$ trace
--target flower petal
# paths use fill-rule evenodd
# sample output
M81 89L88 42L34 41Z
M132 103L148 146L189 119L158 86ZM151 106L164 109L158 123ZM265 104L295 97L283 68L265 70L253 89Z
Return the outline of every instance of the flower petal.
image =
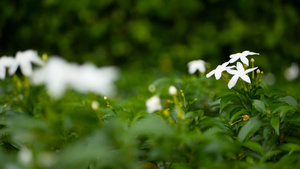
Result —
M4 65L0 63L0 79L3 80L5 79L6 71L6 69Z
M213 70L207 74L206 77L208 78L212 76L214 73L215 75L216 70Z
M244 72L244 68L242 64L243 63L237 62L237 71L242 72Z
M251 68L246 70L245 73L246 74L253 71L259 67L254 67L256 68Z
M244 51L241 53L245 56L252 55L259 55L259 53L256 53L248 51Z
M216 80L219 80L221 78L222 74L219 70L218 72L215 73Z
M30 62L23 62L23 64L22 62L20 66L22 74L26 76L31 76L32 74L32 67Z
M228 84L229 89L232 89L230 88L234 87L238 80L239 76L238 75L234 75L231 79Z
M229 74L234 75L238 73L238 71L236 70L228 69L226 70Z
M249 60L245 57L247 56L241 56L240 58L242 62L248 66L249 64Z
M250 76L248 76L245 74L244 74L240 76L241 79L248 83L251 83L251 81L249 77Z
M240 57L233 57L228 61L231 63L232 63L236 62L239 58Z

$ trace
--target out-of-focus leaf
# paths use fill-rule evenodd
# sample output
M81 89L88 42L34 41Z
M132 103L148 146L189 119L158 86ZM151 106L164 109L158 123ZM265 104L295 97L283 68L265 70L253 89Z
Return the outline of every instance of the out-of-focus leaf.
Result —
M253 117L255 118L251 118L241 129L238 135L238 138L240 142L243 142L247 140L260 128L261 124L261 123L258 119L257 117Z
M260 155L264 155L264 151L259 143L251 141L247 141L243 143L242 146L246 147L260 154Z
M241 115L245 114L247 111L246 109L241 109L241 110L235 113L231 118L231 123L232 123L236 120L238 120L236 118Z
M234 93L230 92L227 93L226 93L221 97L220 104L220 114L224 108L228 105L232 103L233 100L237 97Z
M197 118L201 119L203 116L204 115L204 111L202 110L197 110L199 111L192 112L188 112L185 116L185 118Z
M281 117L287 113L287 112L292 111L290 112L297 111L297 107L293 106L283 105L285 106L281 106L275 109L273 112L274 113L280 112L280 117Z
M265 162L267 160L275 155L280 153L282 151L280 150L272 150L274 151L270 151L266 153L265 154L260 160L261 163Z
M148 162L144 163L143 163L141 167L145 169L159 169L155 164Z
M281 144L280 149L285 151L289 151L289 155L290 154L295 151L300 151L300 146L296 144L292 143L287 143L282 145Z
M270 121L271 126L274 128L277 134L278 135L279 135L279 131L280 121L279 122L280 118L275 116L276 117L272 117Z
M131 134L136 135L143 135L160 136L164 136L171 135L175 133L174 129L170 126L160 117L156 115L152 114L143 119L142 119L133 124L132 125L130 129Z
M288 105L293 106L298 106L298 103L297 102L293 97L289 96L284 96L286 97L281 97L277 99L277 101L286 102Z

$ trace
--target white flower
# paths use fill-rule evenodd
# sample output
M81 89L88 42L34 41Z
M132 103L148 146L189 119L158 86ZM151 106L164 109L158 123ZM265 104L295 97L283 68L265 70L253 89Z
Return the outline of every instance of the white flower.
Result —
M296 79L299 75L299 67L297 63L292 63L292 65L288 68L286 69L285 74L286 79L290 81Z
M156 96L152 96L150 99L149 98L146 102L147 111L150 113L154 113L153 112L163 109L162 108L161 104L160 99L159 97L155 95Z
M2 56L0 59L0 79L3 79L1 80L5 79L6 73L6 69L8 66L10 72L12 68L15 67L16 63L17 64L14 58L12 57L6 56Z
M15 59L17 64L14 65L11 69L9 73L11 74L11 75L15 73L18 67L20 66L21 71L23 75L28 76L28 77L32 75L32 65L30 64L34 63L40 65L40 66L43 65L43 61L42 60L38 55L36 51L32 50L27 50L23 52L17 52L16 57Z
M23 164L28 165L32 162L33 156L33 154L31 150L26 147L23 147L23 149L22 147L18 153L18 157L19 161Z
M242 64L243 63L237 62L237 67L236 65L237 70L231 70L233 69L228 70L228 73L232 74L233 75L234 75L231 79L228 84L229 89L232 89L230 88L234 87L238 80L240 78L246 82L249 83L251 83L251 81L249 77L248 75L247 77L247 73L254 71L258 67L252 68L245 70Z
M177 90L175 86L174 87L173 85L169 87L169 94L172 96L177 94Z
M32 79L35 84L45 84L48 91L51 96L56 99L61 98L65 92L66 88L70 88L82 93L93 92L97 94L104 95L111 95L115 94L116 88L113 83L119 76L119 70L115 67L108 67L98 68L91 64L86 64L82 65L70 64L64 60L60 58L56 57L50 57L48 61L44 68L39 69L34 71Z
M189 69L189 73L192 74L196 72L198 69L201 73L205 73L206 69L205 66L205 62L202 60L194 60L196 61L192 61L187 64Z
M35 70L34 70L32 78L34 84L38 85L43 84L45 84L48 92L52 97L56 99L61 98L64 94L68 84L68 76L70 69L67 63L63 59L55 57L51 57L53 58L49 58L45 66L45 67Z
M218 65L216 69L213 70L206 75L207 78L212 76L214 74L216 79L219 80L221 78L223 70L224 71L226 71L236 66L228 66L228 67L226 66L230 63L228 62L223 63L222 65Z
M259 55L259 53L256 53L248 51L242 51L244 52L240 53L233 54L228 57L232 58L229 60L230 63L234 63L235 62L239 59L245 64L248 66L249 65L249 61L246 57L246 56L251 55Z

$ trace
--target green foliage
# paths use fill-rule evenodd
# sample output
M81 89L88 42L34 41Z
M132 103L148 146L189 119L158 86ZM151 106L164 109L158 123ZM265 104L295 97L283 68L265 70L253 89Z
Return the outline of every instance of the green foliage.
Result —
M238 86L232 90L224 89L223 84L206 78L202 75L178 76L180 74L166 77L158 78L151 83L150 79L140 83L131 82L132 87L127 90L121 88L131 86L121 79L118 83L121 90L118 97L105 99L92 93L84 95L70 90L61 100L53 100L46 93L44 87L38 87L30 86L26 78L13 77L1 82L0 145L0 167L16 166L22 168L146 168L221 168L245 168L254 167L277 168L298 165L297 161L300 157L298 153L300 149L299 118L299 105L295 99L283 92L258 86L246 91ZM149 114L146 110L145 101L153 95L157 95L161 98L162 110ZM172 97L168 93L168 88L172 85L176 86L178 93ZM130 78L132 73L123 72L123 78ZM99 107L92 107L92 102L99 102ZM147 92L149 85L155 88ZM182 118L178 117L181 112Z

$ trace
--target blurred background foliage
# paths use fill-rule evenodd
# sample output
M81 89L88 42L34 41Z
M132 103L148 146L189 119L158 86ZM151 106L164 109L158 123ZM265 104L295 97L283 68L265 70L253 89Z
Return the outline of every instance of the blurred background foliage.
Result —
M300 58L299 38L299 11L297 7L300 2L279 0L273 1L256 1L236 0L232 1L208 0L171 0L104 0L100 1L90 0L62 1L56 0L0 0L0 7L0 55L14 55L16 51L30 49L38 50L41 54L45 52L51 55L60 55L71 61L83 62L91 61L99 65L113 64L122 67L143 70L159 69L163 72L170 72L175 70L186 71L186 62L196 59L201 59L211 62L213 67L227 60L230 54L249 50L261 53L256 58L259 67L267 72L280 73L293 62L299 62Z

